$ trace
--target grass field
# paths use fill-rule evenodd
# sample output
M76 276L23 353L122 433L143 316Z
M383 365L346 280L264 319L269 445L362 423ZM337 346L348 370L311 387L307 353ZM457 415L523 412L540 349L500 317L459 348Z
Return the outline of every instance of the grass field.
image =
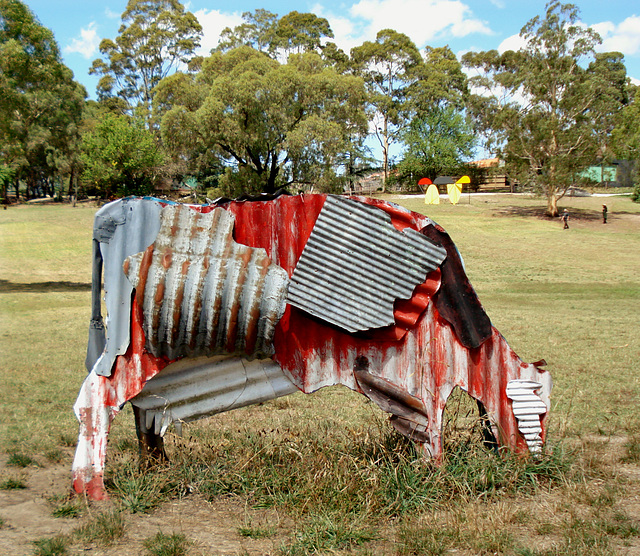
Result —
M171 462L157 472L141 473L137 470L135 435L129 408L115 420L110 440L107 476L111 502L100 505L69 497L71 459L78 429L71 409L83 377L90 304L90 245L94 208L59 205L13 207L0 215L0 553L13 554L250 554L507 554L532 555L640 554L640 206L623 197L564 199L560 205L571 211L570 230L563 230L560 221L543 217L543 200L520 196L463 196L459 205L424 206L421 198L396 200L408 208L427 214L446 229L460 249L471 281L490 318L523 360L546 359L554 380L548 454L535 462L483 450L465 396L451 404L447 458L442 468L420 462L410 445L392 432L380 412L358 395L337 387L309 396L297 395L222 415L189 426L183 438L167 435ZM609 224L599 221L602 201L609 206ZM18 509L26 510L30 527L17 524ZM40 502L27 511L27 500Z

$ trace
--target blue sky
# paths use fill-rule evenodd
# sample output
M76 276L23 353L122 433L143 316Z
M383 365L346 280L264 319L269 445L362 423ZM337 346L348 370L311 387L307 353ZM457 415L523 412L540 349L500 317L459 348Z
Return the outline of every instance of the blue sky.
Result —
M366 40L372 40L380 29L391 28L406 34L420 47L448 45L459 56L469 50L507 49L520 47L518 35L523 25L533 16L544 13L546 1L498 0L319 0L264 0L258 3L251 0L236 0L232 3L209 0L191 0L183 4L197 16L204 29L202 52L206 53L217 44L220 30L227 26L234 26L241 22L241 12L263 8L282 16L290 11L311 12L328 19L335 35L335 42L346 51ZM98 2L87 0L25 0L43 25L52 30L59 45L65 62L74 72L76 80L84 84L91 98L95 98L96 79L87 74L93 60L99 56L98 45L102 38L115 38L127 0L109 0ZM629 0L614 0L574 2L579 6L583 23L596 29L604 39L601 51L617 50L624 53L628 74L636 84L640 84L640 4Z

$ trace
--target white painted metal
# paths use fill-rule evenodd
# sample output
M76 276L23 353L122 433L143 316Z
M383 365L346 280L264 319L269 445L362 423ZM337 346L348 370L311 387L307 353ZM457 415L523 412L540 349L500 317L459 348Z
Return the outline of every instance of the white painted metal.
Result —
M543 388L542 384L538 382L527 380L512 380L508 383L506 391L507 397L513 401L513 411L518 423L518 429L524 436L530 451L534 453L540 452L542 448L542 440L541 438L542 428L540 420L540 415L547 413L548 409L546 404L537 393Z

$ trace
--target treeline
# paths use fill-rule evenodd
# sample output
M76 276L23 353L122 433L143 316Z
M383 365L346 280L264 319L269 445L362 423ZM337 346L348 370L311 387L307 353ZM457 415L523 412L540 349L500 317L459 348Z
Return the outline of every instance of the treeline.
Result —
M292 12L281 17L263 9L243 14L243 24L223 30L218 46L207 57L197 56L203 28L178 0L129 0L116 38L103 40L90 72L99 76L98 101L86 101L86 93L62 62L54 36L20 0L0 0L0 174L5 196L22 184L26 197L72 193L107 196L148 193L162 183L193 183L227 197L276 189L344 191L368 169L382 167L383 183L415 184L419 178L457 172L481 139L490 150L505 159L512 176L546 193L550 213L557 212L557 201L585 167L617 158L640 159L640 131L637 124L640 97L627 78L623 57L618 53L596 54L599 35L579 24L577 7L554 2L521 29L527 45L519 51L468 53L460 61L448 47L418 49L409 37L388 28L346 54L332 40L334 36L327 20L310 13ZM375 161L365 142L373 135L379 143L383 160ZM393 144L400 146L401 156L392 162L389 153Z

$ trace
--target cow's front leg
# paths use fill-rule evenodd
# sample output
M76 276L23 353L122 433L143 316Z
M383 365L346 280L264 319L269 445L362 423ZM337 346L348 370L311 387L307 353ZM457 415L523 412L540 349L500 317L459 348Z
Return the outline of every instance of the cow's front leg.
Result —
M138 441L141 467L147 467L156 463L169 460L168 459L164 446L163 438L160 434L156 434L155 431L147 428L146 419L146 411L138 406L132 404Z

